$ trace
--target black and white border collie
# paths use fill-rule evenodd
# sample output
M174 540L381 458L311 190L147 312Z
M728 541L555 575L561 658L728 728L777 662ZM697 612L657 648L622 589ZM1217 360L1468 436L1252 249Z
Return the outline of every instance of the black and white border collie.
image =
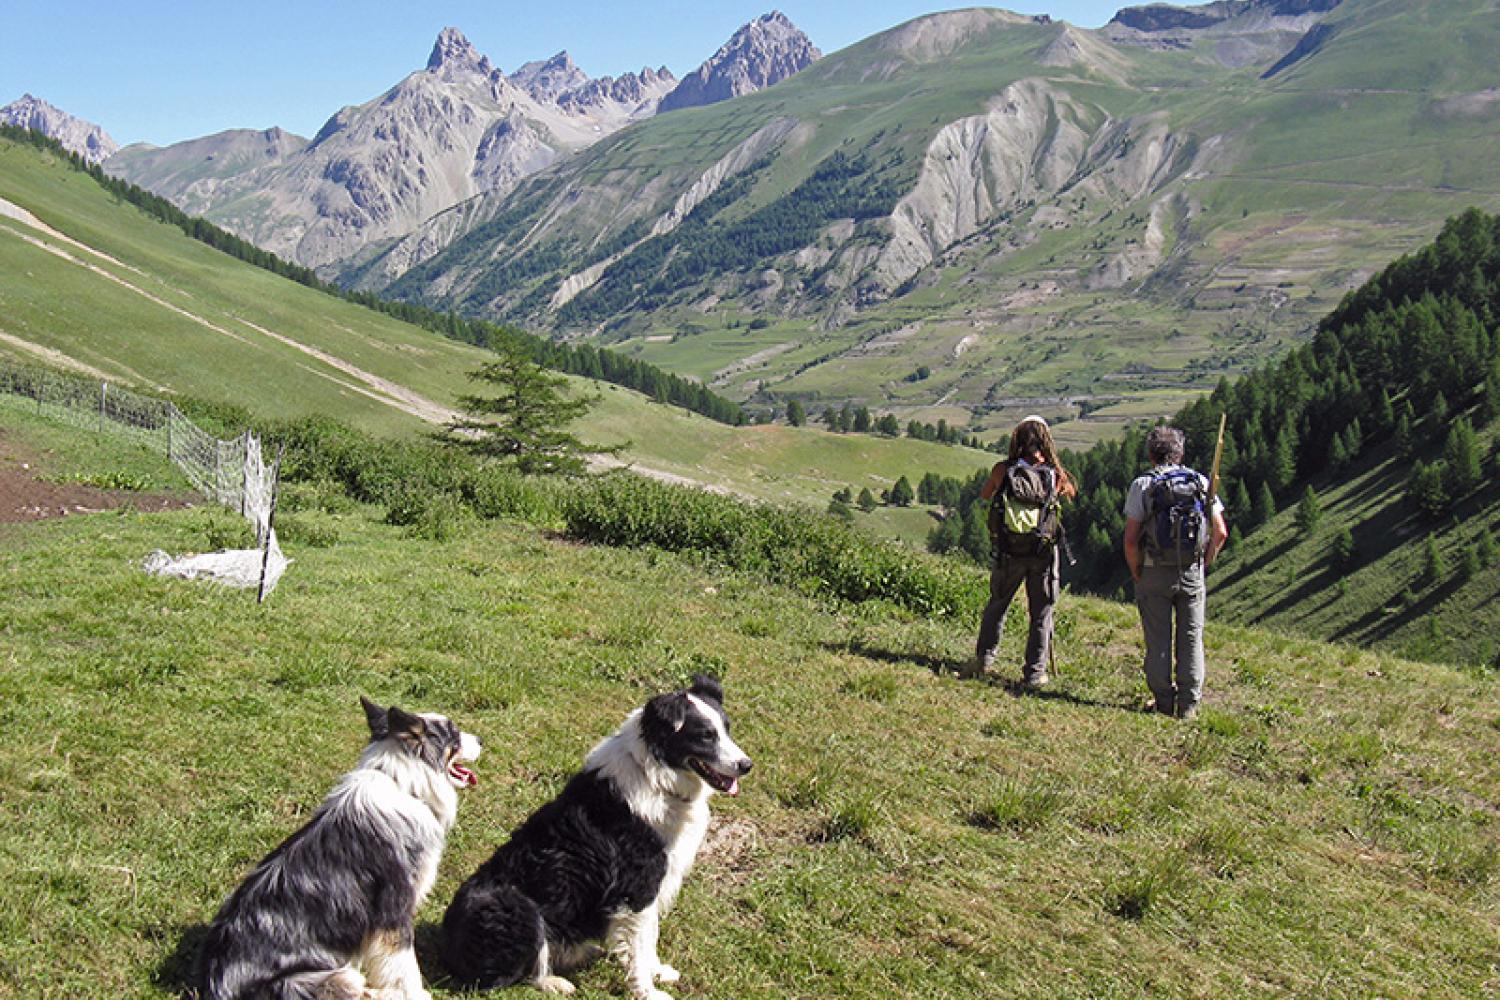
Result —
M583 768L553 800L531 815L460 889L444 916L442 956L458 983L487 989L527 980L545 991L569 994L576 988L560 974L579 968L601 956L600 942L623 963L631 993L642 1000L671 1000L655 983L677 981L678 972L658 959L659 919L669 910L701 844L709 822L708 798L715 790L733 796L752 762L730 737L719 681L699 676L688 690L655 696L589 753Z
M362 697L371 737L356 766L332 790L310 821L266 857L225 903L209 928L200 957L200 997L205 1000L350 1000L370 995L397 1000L428 1000L413 949L413 915L432 886L447 833L456 816L457 790L478 783L466 766L480 755L480 741L443 716L385 709Z

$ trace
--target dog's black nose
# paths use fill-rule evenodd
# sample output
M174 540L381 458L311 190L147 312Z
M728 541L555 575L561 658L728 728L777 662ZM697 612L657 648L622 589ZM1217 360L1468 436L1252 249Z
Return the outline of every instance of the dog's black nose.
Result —
M736 764L739 775L744 775L750 772L753 766L752 761L748 758L744 758Z

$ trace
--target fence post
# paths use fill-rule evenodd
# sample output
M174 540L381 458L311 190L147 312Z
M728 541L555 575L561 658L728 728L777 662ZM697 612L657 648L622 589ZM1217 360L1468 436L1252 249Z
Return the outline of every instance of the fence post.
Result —
M174 408L169 403L169 407L166 412L166 455L170 465L173 461L173 437L172 433L173 413Z
M266 595L266 578L271 544L274 536L274 522L279 492L279 471L285 448L284 440L279 446L272 472L271 481L270 503L267 514L261 574L257 597L257 604L263 603Z
M98 427L98 431L102 433L104 428L108 382L101 382L99 402Z

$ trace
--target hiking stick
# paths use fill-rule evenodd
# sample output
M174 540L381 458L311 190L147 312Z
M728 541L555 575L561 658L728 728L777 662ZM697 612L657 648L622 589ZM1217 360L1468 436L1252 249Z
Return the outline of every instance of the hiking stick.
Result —
M1214 504L1218 493L1220 481L1220 470L1226 434L1227 412L1221 413L1218 435L1212 467L1210 483L1205 512L1211 537L1213 528ZM1202 560L1205 576L1208 569L1207 548L1205 548L1205 555Z
M1221 413L1221 417L1211 473L1207 504L1209 518L1212 518L1213 505L1218 493L1220 481L1220 469L1224 447L1227 419L1227 412Z

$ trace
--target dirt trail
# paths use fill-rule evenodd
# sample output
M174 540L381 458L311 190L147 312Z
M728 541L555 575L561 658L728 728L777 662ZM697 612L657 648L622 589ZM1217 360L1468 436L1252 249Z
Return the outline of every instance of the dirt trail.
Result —
M332 354L239 317L237 322L262 336L299 351L352 378L363 386L350 386L372 399L433 424L443 424L458 416L458 411L440 405L397 383L366 371ZM250 339L202 316L169 302L124 278L45 240L5 226L24 241L126 288L153 303L215 333L246 344L252 343ZM60 242L143 277L143 272L52 229L24 209L0 198L0 214Z
M192 506L195 500L189 495L161 493L141 493L123 490L108 490L77 483L57 483L41 478L36 456L11 439L0 428L0 525L25 522L111 510L129 504L142 511L158 511Z

